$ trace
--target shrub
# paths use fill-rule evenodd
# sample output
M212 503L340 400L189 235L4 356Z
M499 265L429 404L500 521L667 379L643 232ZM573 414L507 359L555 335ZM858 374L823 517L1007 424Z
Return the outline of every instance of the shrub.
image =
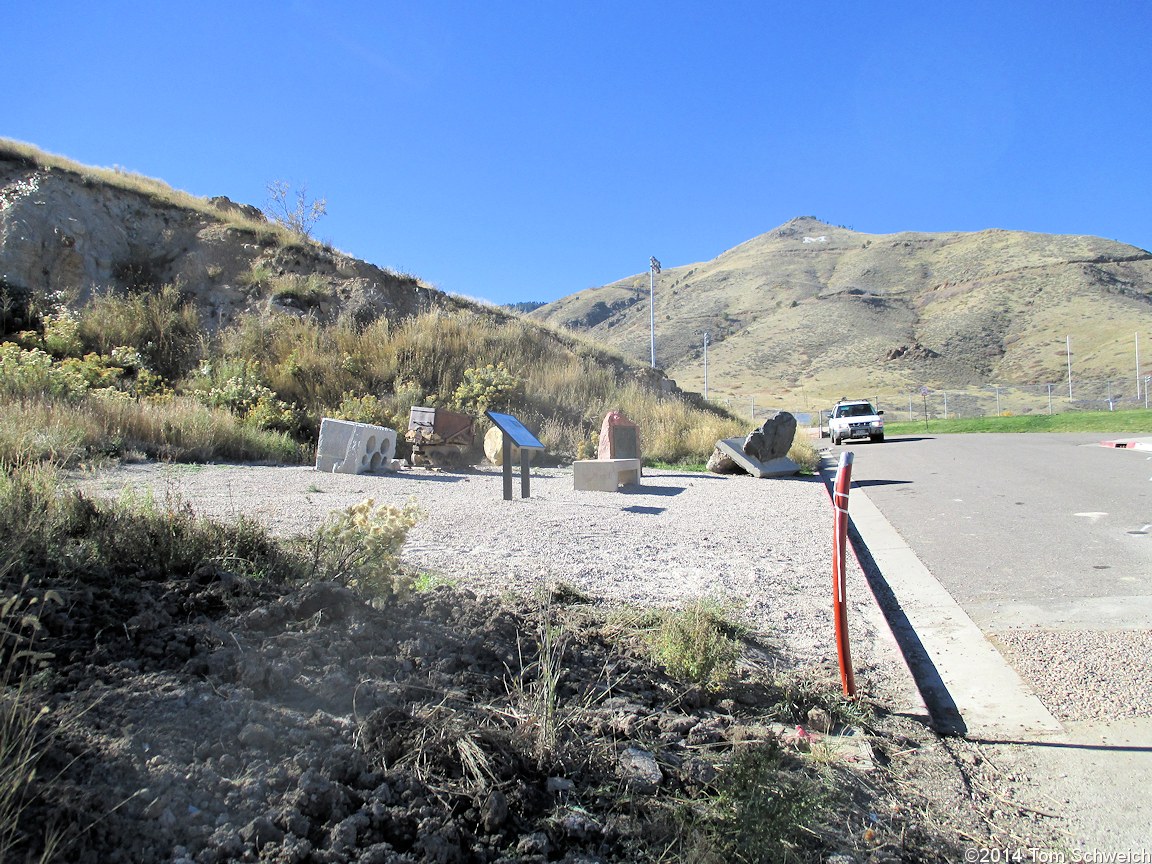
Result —
M386 405L377 397L371 394L359 396L350 391L344 393L339 406L328 415L334 418L348 421L388 427L392 427L395 422Z
M263 383L257 364L249 361L240 368L239 373L228 378L219 386L213 387L206 392L199 391L200 398L208 405L226 409L249 425L259 429L292 433L298 430L305 420L300 410L278 398L277 394Z
M43 340L45 348L55 356L60 357L73 357L78 356L82 353L83 347L79 331L79 320L75 313L67 309L62 309L44 316L43 323Z
M310 199L303 184L294 192L286 181L278 180L268 184L269 202L265 212L268 218L303 239L310 239L312 230L316 222L326 214L326 199Z
M374 499L367 499L353 506L330 515L328 522L317 531L313 539L315 567L319 575L346 585L375 600L385 600L411 591L412 579L403 575L398 555L410 529L418 520L420 514L412 503L402 508L391 504L376 505Z
M456 389L453 396L454 403L463 411L481 414L490 409L498 409L506 411L523 398L524 390L524 382L512 373L504 363L490 364L486 366L466 369L463 374L463 380Z
M49 396L65 399L77 398L88 389L87 381L73 368L55 364L51 355L37 348L26 350L10 342L0 343L0 395L10 398L23 398L39 396Z

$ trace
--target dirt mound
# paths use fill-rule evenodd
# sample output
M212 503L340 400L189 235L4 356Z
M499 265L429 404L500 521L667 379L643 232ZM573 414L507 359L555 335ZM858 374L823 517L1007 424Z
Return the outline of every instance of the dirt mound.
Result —
M774 748L776 770L803 778L816 770L780 744L767 727L768 717L807 711L802 702L783 709L784 693L751 682L718 695L677 682L608 633L603 617L588 605L482 602L467 592L443 587L379 609L334 583L278 592L208 565L184 582L142 582L123 592L111 585L43 621L49 633L40 647L58 651L43 697L58 728L40 774L55 777L53 799L35 801L25 815L26 826L52 824L64 830L66 860L78 862L147 861L628 861L648 859L683 840L674 809L716 791L720 771L736 749L757 741ZM879 803L877 792L852 779L860 798L850 809L883 810L892 830L908 811ZM816 851L855 842L849 837L806 835L798 829L793 841ZM916 861L926 847L914 831L905 834L902 855ZM89 625L113 608L124 623L97 629ZM906 747L881 735L876 749Z

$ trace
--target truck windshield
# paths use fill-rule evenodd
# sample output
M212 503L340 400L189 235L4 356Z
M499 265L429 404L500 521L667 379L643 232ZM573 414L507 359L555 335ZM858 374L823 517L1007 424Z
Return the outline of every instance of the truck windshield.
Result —
M859 404L843 406L839 409L838 416L845 417L851 417L868 416L876 414L873 408L870 404Z

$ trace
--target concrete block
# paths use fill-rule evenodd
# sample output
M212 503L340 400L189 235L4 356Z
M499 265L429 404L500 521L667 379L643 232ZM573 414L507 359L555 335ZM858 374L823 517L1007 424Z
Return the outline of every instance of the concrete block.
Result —
M579 491L599 491L616 492L619 485L640 484L641 460L621 458L617 459L580 460L573 462L574 490Z
M763 462L745 453L743 449L744 439L740 438L731 438L717 441L716 448L728 456L742 468L754 477L761 478L775 478L791 476L799 473L799 466L792 460L785 456Z
M361 474L395 470L396 431L389 428L329 418L322 418L317 449L316 470L331 473Z

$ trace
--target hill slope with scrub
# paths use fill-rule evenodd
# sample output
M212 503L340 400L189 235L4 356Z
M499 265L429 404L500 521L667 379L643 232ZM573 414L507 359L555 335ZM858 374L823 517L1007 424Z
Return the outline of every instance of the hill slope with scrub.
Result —
M977 232L866 234L803 216L726 251L710 261L668 268L656 277L656 362L685 387L703 387L703 335L708 332L710 389L714 394L757 393L776 396L804 389L808 396L834 400L845 393L908 392L925 385L938 388L987 384L1061 381L1065 372L1067 336L1071 337L1078 378L1127 377L1132 367L1133 333L1152 330L1152 253L1104 238L993 230ZM595 338L638 360L650 357L649 278L648 272L567 296L531 312L533 317Z
M588 451L605 411L619 408L640 421L649 456L660 459L704 458L715 439L733 434L733 419L680 393L662 374L591 343L508 312L445 294L409 275L393 273L343 254L225 198L199 199L150 178L83 166L13 142L0 141L0 394L17 406L0 426L0 452L38 452L45 455L133 452L174 459L307 459L321 416L334 416L404 429L412 405L439 405L482 415L486 408L513 410L539 434L554 458L568 460Z

